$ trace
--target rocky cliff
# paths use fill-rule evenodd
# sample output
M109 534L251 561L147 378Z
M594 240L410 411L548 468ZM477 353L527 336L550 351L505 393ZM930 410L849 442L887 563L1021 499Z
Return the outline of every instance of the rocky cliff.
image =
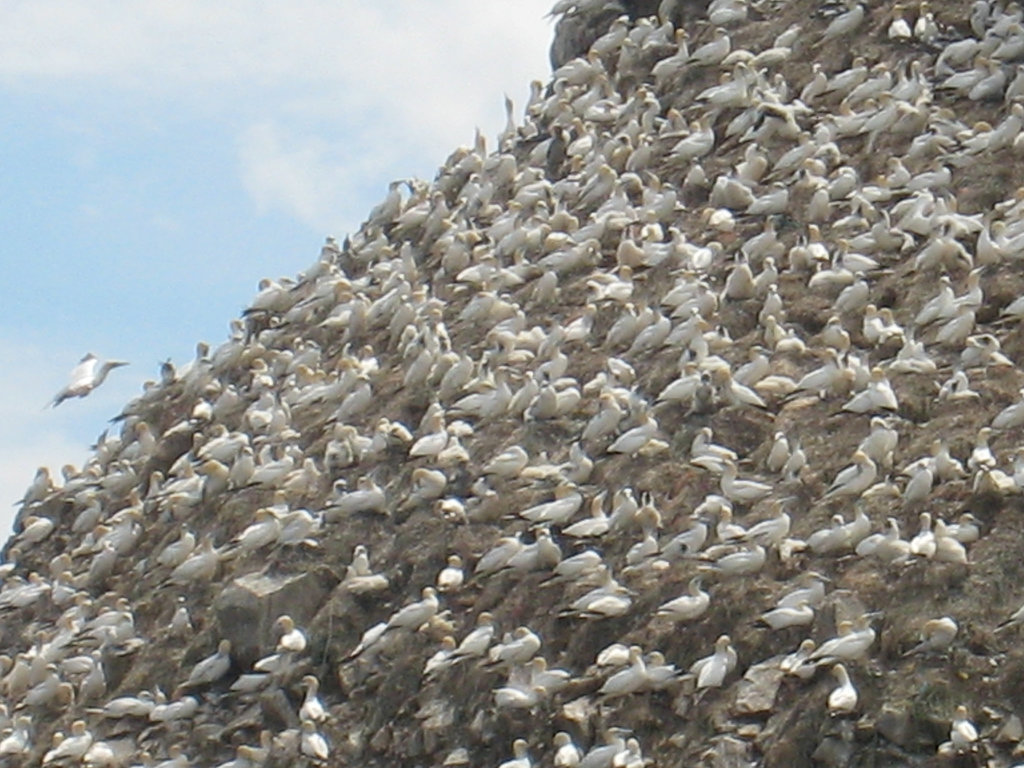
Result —
M6 555L0 599L0 759L8 765L142 765L587 766L1012 765L1020 748L1024 651L1020 650L1022 441L1024 206L1019 189L1024 40L1016 5L952 2L935 7L717 0L709 5L559 2L554 72L488 152L484 138L453 153L432 182L395 183L356 234L325 246L311 268L294 279L266 280L226 342L161 375L126 407L87 464L56 482L42 470L27 492Z

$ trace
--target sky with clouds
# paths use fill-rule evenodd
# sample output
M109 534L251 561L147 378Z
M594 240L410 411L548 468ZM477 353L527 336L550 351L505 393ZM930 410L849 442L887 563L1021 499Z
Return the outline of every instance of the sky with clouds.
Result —
M167 358L184 365L201 339L216 345L226 338L229 323L251 300L261 277L293 276L315 262L324 237L354 231L394 178L429 178L456 146L471 144L477 125L492 140L504 124L503 94L509 94L519 115L532 79L547 79L551 0L388 0L376 4L346 0L253 3L249 0L9 0L0 5L0 200L0 266L0 421L0 530L8 530L15 507L39 466L82 465L98 435ZM86 353L130 361L89 397L46 408L74 365Z

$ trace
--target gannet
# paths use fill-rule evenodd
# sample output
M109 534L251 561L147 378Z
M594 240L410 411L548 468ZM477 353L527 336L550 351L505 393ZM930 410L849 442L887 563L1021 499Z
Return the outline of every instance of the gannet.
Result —
M436 614L439 607L436 591L432 586L422 588L422 599L404 606L396 612L389 618L386 626L387 630L396 629L408 629L415 630L427 622Z
M807 571L799 575L797 579L798 588L791 591L777 601L777 607L794 606L802 602L812 607L817 607L822 604L825 594L825 583L829 581L825 576L813 571Z
M884 410L896 411L899 403L882 367L876 366L871 369L871 379L867 387L856 394L843 406L843 410L855 413L869 413Z
M821 662L827 662L835 660L854 660L863 657L875 640L875 632L867 623L866 619L861 619L861 629L854 629L854 622L844 620L839 622L838 629L839 635L824 642L811 653L809 659Z
M773 630L778 630L793 626L803 626L813 622L815 613L805 597L790 605L780 606L770 610L760 615L759 620Z
M305 650L307 644L307 640L303 631L295 625L294 620L288 615L281 615L275 622L274 627L281 630L281 634L277 642L276 651L279 653L300 653Z
M192 632L193 628L184 596L180 595L177 600L178 606L168 626L169 633L175 637L183 637Z
M318 696L319 684L318 678L314 675L309 675L303 676L302 681L305 688L305 692L304 699L299 711L299 716L301 721L310 721L318 723L322 723L327 717L327 713L323 705Z
M562 530L562 534L575 538L582 538L601 537L610 530L610 519L604 511L604 501L607 493L602 491L591 499L590 506L591 517L576 522Z
M763 498L772 492L774 486L752 480L738 479L738 471L734 462L728 460L723 463L723 471L720 483L723 495L731 501L743 504L751 504Z
M117 367L127 365L126 362L113 360L107 361L100 365L98 358L91 353L87 353L71 372L68 383L52 400L51 406L55 407L65 400L74 397L85 397L104 382L110 371Z
M561 731L555 734L552 741L552 746L555 747L555 753L553 759L553 764L555 768L577 768L580 764L582 756L582 751L573 741L571 736L567 732Z
M775 502L776 510L776 516L757 523L746 530L744 537L747 541L752 541L762 545L779 547L785 538L789 535L791 522L790 515L786 512L782 502Z
M689 581L686 594L662 604L656 611L656 615L667 617L674 622L683 622L695 620L706 612L710 604L710 595L701 589L701 576L696 576Z
M513 741L513 759L508 760L500 764L498 768L531 768L532 764L528 752L528 744L524 739L518 738Z
M274 509L268 508L260 508L255 511L254 516L255 521L250 525L234 539L234 547L224 555L228 557L240 553L244 555L253 552L277 542L281 532L281 525Z
M629 648L629 661L627 667L618 671L607 678L598 693L607 699L628 695L644 688L648 683L646 666L642 656L642 649L635 645Z
M815 647L814 639L803 639L796 651L782 658L779 664L779 668L784 674L796 676L803 680L808 679L814 675L817 669L817 664L808 660Z
M873 484L877 475L877 467L868 455L860 450L856 450L853 455L853 463L839 472L823 498L827 499L845 496L859 496Z
M65 738L44 754L42 761L43 765L66 761L81 761L93 743L93 735L88 731L85 721L77 720L72 723L71 730L71 736Z
M15 718L13 728L0 742L0 758L7 758L25 754L32 745L31 732L32 721L30 717L25 715L19 715Z
M476 628L469 633L451 654L451 660L453 664L465 659L480 658L485 657L495 633L493 615L485 610L478 615Z
M439 573L436 582L436 586L438 591L443 594L457 592L461 587L464 580L463 561L459 555L454 554L447 557L447 565Z
M756 544L747 548L736 551L731 551L726 554L718 556L708 566L701 566L707 570L711 570L726 576L747 575L757 572L762 568L766 560L766 550L760 545ZM710 549L702 555L702 559L708 559L714 550ZM727 545L729 550L734 550L735 548Z
M829 713L834 716L851 714L856 710L858 701L858 694L850 679L847 671L843 664L838 663L833 666L833 673L840 684L828 694L827 705Z
M347 484L343 477L335 482L333 492L324 513L325 522L335 522L348 515L364 512L375 512L381 514L388 514L386 492L370 477L362 475L357 482L356 490L345 492L345 488Z
M536 524L566 525L581 507L583 502L583 497L575 485L568 483L563 483L555 488L555 499L535 505L519 512L519 516Z
M965 340L965 345L960 357L960 364L962 368L967 369L995 365L1013 367L1013 362L1001 352L1001 344L995 336L986 333L982 334L969 335Z
M601 555L593 550L584 550L584 551L563 560L553 569L553 575L543 583L550 583L562 581L585 581L591 576L598 572L603 562Z
M328 744L324 736L318 732L316 723L311 720L303 720L301 723L301 733L300 750L302 754L317 761L326 761L329 757L330 752Z
M525 546L518 534L516 536L502 537L493 547L480 557L474 569L474 574L480 576L486 576L500 571L505 568L509 560Z
M55 490L55 487L48 467L44 466L38 468L32 482L21 499L18 504L22 506L28 506L44 499Z
M207 581L213 578L217 570L220 559L220 552L214 548L210 538L204 538L192 553L180 564L173 569L168 580L175 584L185 586L197 581Z
M365 545L359 543L354 549L352 562L346 569L346 574L342 584L346 590L355 594L365 594L382 591L388 588L390 582L386 575L379 573L374 573L370 567L368 551Z
M112 699L106 703L102 709L97 711L104 717L115 719L127 717L134 717L147 719L156 705L152 693L144 691L137 696L122 696Z
M919 516L919 532L910 540L910 553L924 557L929 559L935 556L936 549L936 543L935 536L932 530L932 518L930 512L921 512Z
M632 604L629 591L618 582L607 565L601 563L594 574L602 579L600 584L574 600L564 614L568 615L578 614L584 618L599 619L622 615L628 611Z
M876 416L871 419L871 429L869 433L859 444L858 449L878 465L892 468L893 462L893 457L898 441L898 434L883 417Z
M732 646L730 636L722 634L716 641L714 652L710 655L694 662L689 669L689 674L696 676L696 689L700 690L711 687L720 687L728 674L737 666L737 654Z
M450 666L452 655L457 646L455 639L449 635L445 635L441 640L441 647L430 657L429 657L424 665L423 676L428 679L433 677Z
M963 544L974 543L980 536L980 530L977 519L971 512L966 512L959 516L956 523L946 525L946 531L948 535Z
M662 549L662 556L666 559L670 560L699 552L707 540L708 524L696 516L691 516L692 523L690 527L673 537Z
M640 425L632 428L623 433L605 450L609 453L620 453L635 455L650 442L654 439L658 431L658 425L654 417L649 414L645 414Z
M219 642L217 651L213 654L196 663L190 673L188 678L181 688L190 688L208 685L217 681L226 675L230 669L232 661L230 656L232 644L229 639L223 639Z
M491 647L488 652L488 664L511 666L526 664L534 657L541 647L541 638L527 627L521 626L511 633L504 636L502 642Z
M195 537L188 528L183 526L180 537L173 542L164 547L159 553L156 559L159 564L166 567L175 568L186 560L196 547L196 541Z
M963 752L973 747L979 736L976 728L969 718L965 705L957 705L951 725L950 736L950 743L956 752Z
M44 517L38 517L34 515L30 515L25 517L22 524L24 526L18 536L19 541L26 544L36 544L44 540L51 534L55 527L55 523L52 519Z
M816 554L829 554L846 548L852 545L845 527L845 521L841 513L832 516L830 527L817 530L807 537L806 542L808 548Z
M193 696L185 696L177 700L155 705L149 715L149 721L160 723L170 723L174 721L191 719L197 712L199 705L198 699Z
M893 7L893 17L887 29L887 37L891 40L902 41L909 40L913 37L911 27L903 15L904 6L897 4Z
M958 631L958 625L951 617L943 616L943 617L926 621L922 627L920 635L921 641L906 652L905 656L921 653L940 652L948 648L955 638Z
M379 622L364 631L357 646L348 656L349 659L355 658L377 645L383 638L388 628L388 622Z
M718 26L713 32L713 37L711 41L702 45L694 50L690 56L689 63L698 66L715 66L722 62L731 50L731 41L726 30Z
M514 445L507 449L490 460L482 469L484 474L493 474L504 478L517 476L527 465L529 461L529 455L520 445Z

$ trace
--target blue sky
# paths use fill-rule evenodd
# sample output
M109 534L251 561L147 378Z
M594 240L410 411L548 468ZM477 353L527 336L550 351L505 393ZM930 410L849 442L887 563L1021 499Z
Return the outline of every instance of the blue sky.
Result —
M430 178L455 146L471 143L476 125L492 140L504 123L503 93L510 94L520 114L531 79L547 79L551 0L397 0L372 4L345 0L256 3L238 1L16 0L0 5L0 263L0 420L0 528L7 530L14 507L39 465L83 464L96 437L166 358L185 364L199 339L219 344L263 277L293 276L315 261L324 237L354 231L394 178ZM130 361L88 398L44 409L80 357L87 352Z

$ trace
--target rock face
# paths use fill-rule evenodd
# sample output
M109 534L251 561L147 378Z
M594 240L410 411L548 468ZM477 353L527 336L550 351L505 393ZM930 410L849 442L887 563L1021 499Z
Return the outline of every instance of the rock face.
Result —
M687 19L696 20L702 16L708 5L707 0L678 0L674 2L662 3L657 0L594 0L576 3L574 8L559 17L550 51L551 65L556 69L574 58L585 56L592 43L607 31L614 20L624 15L634 21L658 16L660 21L670 21L676 26L682 26ZM665 6L659 15L659 5Z
M561 48L551 83L495 145L457 148L432 183L397 183L342 246L330 239L309 269L294 279L265 282L227 340L144 390L82 469L34 482L7 547L0 598L0 762L29 765L488 765L597 766L1011 765L1021 752L1021 487L1024 207L1020 190L1022 51L1014 10L952 2L899 17L900 8L720 1L667 25L645 15L666 7L577 4L559 11L586 30Z

